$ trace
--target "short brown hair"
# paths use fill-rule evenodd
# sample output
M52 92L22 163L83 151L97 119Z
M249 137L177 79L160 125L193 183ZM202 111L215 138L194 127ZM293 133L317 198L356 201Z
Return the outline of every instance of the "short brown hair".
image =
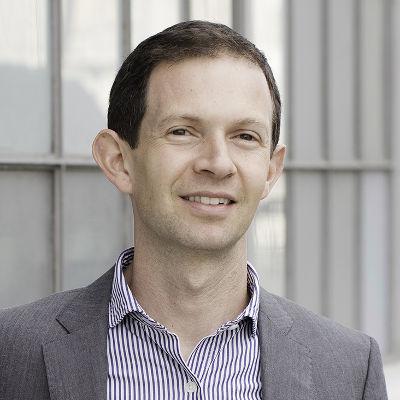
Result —
M203 21L188 21L176 24L148 38L139 44L123 63L114 81L110 94L108 113L108 127L113 130L133 148L138 147L140 125L146 110L146 97L148 84L151 73L156 66L162 62L178 62L188 58L203 57L216 57L224 53L235 56L242 57L259 66L265 75L273 102L272 129L272 142L271 151L274 150L279 140L281 106L280 95L271 69L264 54L252 43L241 35L225 25Z

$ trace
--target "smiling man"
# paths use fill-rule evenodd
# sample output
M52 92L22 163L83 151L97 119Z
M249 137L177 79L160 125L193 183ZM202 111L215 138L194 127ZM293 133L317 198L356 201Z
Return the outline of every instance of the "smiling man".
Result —
M0 397L7 399L257 399L281 400L298 399L386 399L386 392L378 346L372 338L318 316L287 300L268 293L260 288L256 270L247 262L246 233L260 201L267 196L282 172L286 147L279 144L280 98L271 70L264 56L254 45L226 26L202 21L190 21L173 26L141 43L127 58L118 73L111 91L107 128L99 133L93 142L93 156L108 179L131 199L134 218L134 245L119 256L113 268L87 288L55 295L30 305L3 312L0 317Z

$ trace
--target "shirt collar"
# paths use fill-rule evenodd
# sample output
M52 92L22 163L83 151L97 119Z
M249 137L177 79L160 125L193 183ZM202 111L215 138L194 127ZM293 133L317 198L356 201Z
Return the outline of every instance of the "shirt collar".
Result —
M134 248L132 247L123 251L118 258L115 267L112 288L111 297L109 305L109 327L114 327L122 321L127 314L137 311L142 311L141 307L134 297L128 285L127 285L123 271L129 266L133 259L134 253Z
M149 324L163 329L163 327L147 315L135 298L130 289L127 283L123 272L132 262L134 255L134 248L132 247L123 251L118 258L115 267L110 303L109 304L109 327L112 328L119 324L128 314L132 313L137 314ZM247 275L248 287L250 295L250 300L246 308L240 313L238 317L233 320L226 323L218 329L217 333L248 319L251 321L251 332L254 336L257 331L257 327L259 304L259 278L253 266L248 261L247 266Z
M248 304L244 310L233 320L226 323L220 327L217 331L217 333L221 332L241 323L243 321L251 321L251 334L252 336L256 335L257 331L258 316L259 308L259 294L260 290L259 285L259 279L256 271L254 267L247 261L247 280L248 288L250 295L250 300Z

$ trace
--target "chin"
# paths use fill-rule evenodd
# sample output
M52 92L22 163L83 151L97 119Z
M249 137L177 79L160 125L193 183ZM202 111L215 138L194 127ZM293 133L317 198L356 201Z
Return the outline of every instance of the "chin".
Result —
M248 226L243 221L219 226L210 224L194 224L186 223L180 219L158 218L157 220L158 224L154 224L152 232L157 233L158 238L174 247L179 247L186 250L211 252L228 250L236 246L240 241L245 240L245 236Z
M237 245L243 238L243 236L234 237L232 236L228 237L225 235L217 235L209 234L202 237L199 236L190 238L187 237L180 241L181 245L186 248L194 251L215 252L219 252L231 249Z

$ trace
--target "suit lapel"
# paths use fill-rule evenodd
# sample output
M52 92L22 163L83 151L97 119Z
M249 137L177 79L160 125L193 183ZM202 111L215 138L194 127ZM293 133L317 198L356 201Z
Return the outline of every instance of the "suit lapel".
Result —
M108 366L107 359L108 307L110 297L114 267L104 275L91 285L81 291L77 295L58 315L57 320L66 330L66 334L61 337L43 345L43 351L47 374L50 394L52 400L66 400L70 399L79 400L106 399L106 387Z
M261 355L260 360L263 400L309 400L314 398L311 363L310 350L298 340L291 337L290 332L293 322L291 318L272 295L263 290L261 292L258 329Z
M66 332L63 336L43 345L43 351L47 374L51 400L97 400L106 398L106 388L108 364L106 355L108 327L108 309L114 272L113 268L91 285L77 293L76 297L62 309L57 318L58 323L63 326ZM310 351L298 338L293 338L290 333L293 321L272 295L261 289L258 329L261 355L260 360L263 400L309 400L314 398Z

